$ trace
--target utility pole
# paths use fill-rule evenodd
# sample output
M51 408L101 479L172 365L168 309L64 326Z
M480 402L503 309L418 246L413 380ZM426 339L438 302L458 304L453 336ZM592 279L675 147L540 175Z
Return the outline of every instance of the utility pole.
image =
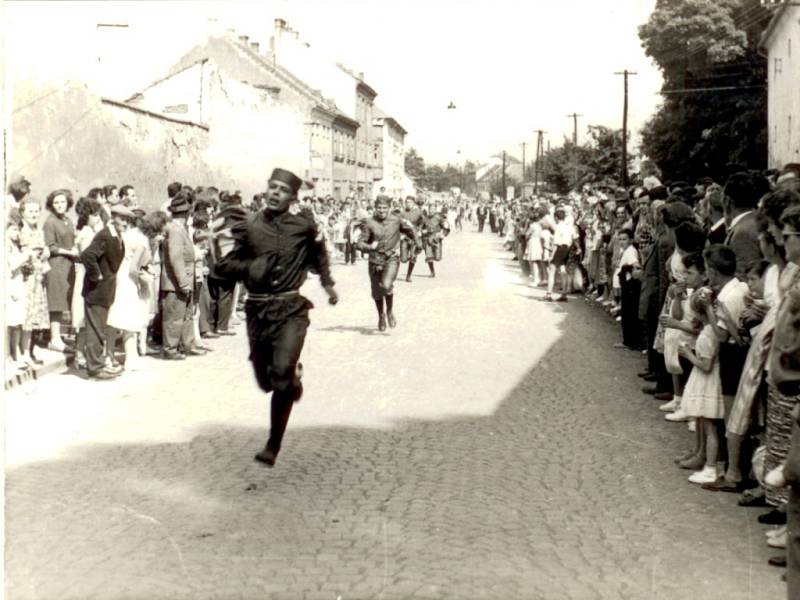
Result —
M527 144L525 141L520 144L522 148L522 183L526 182L525 181L525 174L526 176L525 166L526 148Z
M573 144L577 146L578 132L578 128L577 121L578 117L582 117L584 115L576 113L572 113L567 115L568 118L572 118L574 123L573 130Z
M544 130L534 130L537 135L536 154L534 170L535 174L534 179L534 193L538 193L538 184L539 174L541 169L540 164L540 160L544 155L543 138Z
M506 153L504 150L502 153L502 181L503 199L507 201L506 184Z
M622 147L622 169L621 178L623 187L627 188L628 184L627 151L627 129L628 107L628 77L631 75L637 75L637 73L626 69L621 72L615 72L615 75L624 75L624 93L623 116Z

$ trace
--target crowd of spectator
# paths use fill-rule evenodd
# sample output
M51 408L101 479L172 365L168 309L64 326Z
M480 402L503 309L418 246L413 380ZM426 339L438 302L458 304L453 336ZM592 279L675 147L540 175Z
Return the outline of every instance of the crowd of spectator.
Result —
M781 170L765 173L734 169L725 181L671 182L663 184L655 177L645 178L643 185L631 189L591 190L563 197L548 195L497 203L477 210L479 231L487 218L519 262L522 275L533 286L547 287L546 300L567 301L570 294L581 294L587 301L603 307L620 325L621 338L616 347L647 354L647 367L638 374L646 384L642 391L658 400L667 422L688 423L696 442L674 461L678 467L689 470L688 481L710 491L738 493L741 506L766 506L771 509L757 519L772 526L765 540L772 548L788 548L790 573L800 579L800 438L797 427L800 390L800 165L790 164ZM772 564L786 564L786 556L772 558ZM557 277L559 296L552 297Z

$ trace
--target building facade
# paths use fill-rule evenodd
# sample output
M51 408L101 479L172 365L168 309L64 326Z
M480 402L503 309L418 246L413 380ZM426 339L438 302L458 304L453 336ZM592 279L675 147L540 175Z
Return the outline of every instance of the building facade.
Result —
M378 166L375 170L376 180L373 187L373 196L382 193L397 198L415 194L413 184L405 172L405 142L406 130L393 118L384 113L377 105L374 109L373 126L374 145L373 150L373 160Z
M786 164L800 162L800 5L790 2L774 3L774 15L761 40L761 49L767 54L768 62L768 163L771 168L780 168Z
M265 59L257 45L249 42L247 37L231 35L211 37L181 58L165 77L155 82L128 100L133 105L164 114L179 113L189 115L209 126L211 141L209 149L210 158L242 182L241 187L254 193L266 190L266 179L273 168L280 166L296 172L315 186L315 195L333 195L337 188L355 186L355 139L358 123L337 109L334 104L291 73ZM349 171L339 168L339 156L346 165L349 159L352 167Z

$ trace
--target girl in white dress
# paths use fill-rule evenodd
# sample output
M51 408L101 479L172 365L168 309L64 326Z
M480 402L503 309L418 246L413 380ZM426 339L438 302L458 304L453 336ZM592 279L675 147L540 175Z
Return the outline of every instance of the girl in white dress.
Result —
M693 461L697 466L704 464L703 468L690 476L689 481L697 484L710 483L718 480L717 463L719 452L718 421L724 418L724 404L722 395L718 356L719 344L716 328L717 319L714 307L715 294L711 288L701 287L692 294L690 301L691 307L704 327L696 340L694 350L687 341L679 344L679 353L694 365L684 390L682 408L688 416L697 419L696 427L698 440L704 436L705 442L696 456L686 461L690 466Z
M9 215L6 226L5 281L5 318L8 342L6 358L10 373L15 370L21 370L29 367L21 359L26 350L22 345L22 327L25 320L27 309L25 279L26 271L30 272L31 251L22 249L20 245L20 230L22 226L22 221L17 211L13 210Z
M540 221L540 216L537 212L533 217L529 225L525 234L526 240L526 249L523 259L528 261L533 286L538 286L541 279L540 264L543 259L542 228Z
M136 224L132 224L122 235L125 247L125 255L117 274L114 301L109 310L107 325L122 332L125 355L125 370L137 370L141 365L137 340L137 336L148 323L149 313L149 295L140 282L140 270L151 261L149 241ZM113 347L108 349L113 353Z

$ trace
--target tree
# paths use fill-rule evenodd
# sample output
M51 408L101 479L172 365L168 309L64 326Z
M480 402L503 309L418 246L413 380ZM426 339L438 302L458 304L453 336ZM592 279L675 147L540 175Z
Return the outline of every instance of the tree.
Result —
M647 23L640 27L639 35L646 53L656 62L664 75L663 102L643 129L642 151L656 163L667 179L692 179L707 175L723 182L731 162L751 168L764 168L766 160L766 62L757 49L758 40L771 15L757 0L659 0Z
M415 181L425 175L425 161L412 146L406 153L404 161L405 169L406 172L411 179Z

